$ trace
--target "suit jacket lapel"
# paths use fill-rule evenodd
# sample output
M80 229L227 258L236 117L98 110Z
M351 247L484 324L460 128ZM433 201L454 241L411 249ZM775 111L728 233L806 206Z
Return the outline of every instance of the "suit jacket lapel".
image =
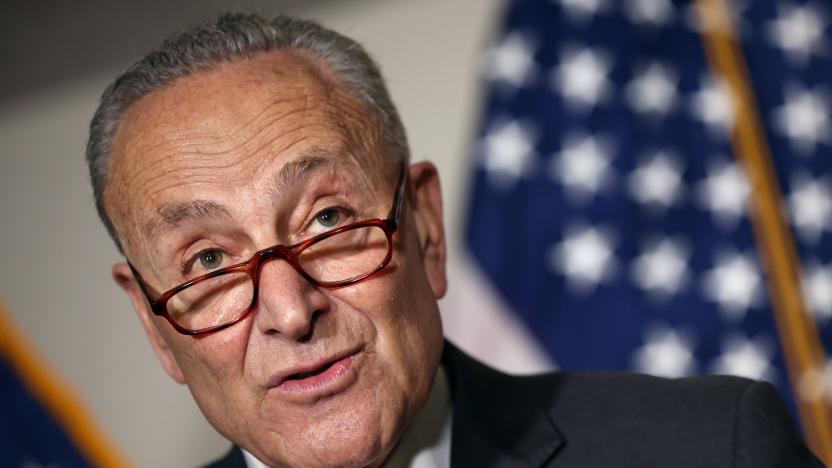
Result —
M511 377L484 366L467 356L447 341L443 356L443 363L448 374L453 409L451 466L504 467L540 467L554 456L563 443L563 438L547 413L548 401L553 392L542 380L532 378Z
M205 466L204 468L248 468L243 455L238 446L234 445L224 457Z

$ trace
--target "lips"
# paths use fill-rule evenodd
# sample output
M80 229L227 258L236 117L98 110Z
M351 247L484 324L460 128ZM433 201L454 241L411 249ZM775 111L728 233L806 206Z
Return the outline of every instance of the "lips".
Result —
M335 355L307 365L301 365L273 375L269 380L267 385L270 389L274 389L288 393L307 393L319 391L331 387L337 386L338 382L343 380L352 367L354 361L358 354L358 350L353 350Z

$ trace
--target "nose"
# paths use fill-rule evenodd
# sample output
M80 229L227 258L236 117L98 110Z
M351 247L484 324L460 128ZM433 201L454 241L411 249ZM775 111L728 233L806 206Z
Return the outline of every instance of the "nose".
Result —
M266 261L261 268L257 308L254 319L255 325L265 334L279 334L296 341L301 341L311 336L317 316L329 308L329 297L315 285L309 282L286 261L280 258L273 258Z

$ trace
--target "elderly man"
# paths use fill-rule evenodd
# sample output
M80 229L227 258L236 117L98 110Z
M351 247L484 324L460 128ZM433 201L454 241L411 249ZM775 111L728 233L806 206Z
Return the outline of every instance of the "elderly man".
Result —
M709 378L673 381L640 376L593 374L556 374L527 378L507 377L470 359L444 341L436 302L446 290L442 205L437 171L430 163L409 164L405 133L376 66L357 43L313 23L284 17L269 20L251 15L233 14L175 36L119 76L105 92L91 125L87 155L99 214L127 260L113 268L114 279L126 291L165 370L177 382L186 384L209 422L236 446L214 466L587 466L820 466L798 436L770 386L739 379Z

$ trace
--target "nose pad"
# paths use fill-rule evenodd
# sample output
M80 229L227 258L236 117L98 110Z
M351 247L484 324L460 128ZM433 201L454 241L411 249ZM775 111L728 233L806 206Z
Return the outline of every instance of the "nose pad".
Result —
M255 324L264 334L280 334L295 340L303 340L311 335L317 315L329 308L329 299L318 287L307 280L283 258L275 257L268 260L261 266L257 310L255 317Z

